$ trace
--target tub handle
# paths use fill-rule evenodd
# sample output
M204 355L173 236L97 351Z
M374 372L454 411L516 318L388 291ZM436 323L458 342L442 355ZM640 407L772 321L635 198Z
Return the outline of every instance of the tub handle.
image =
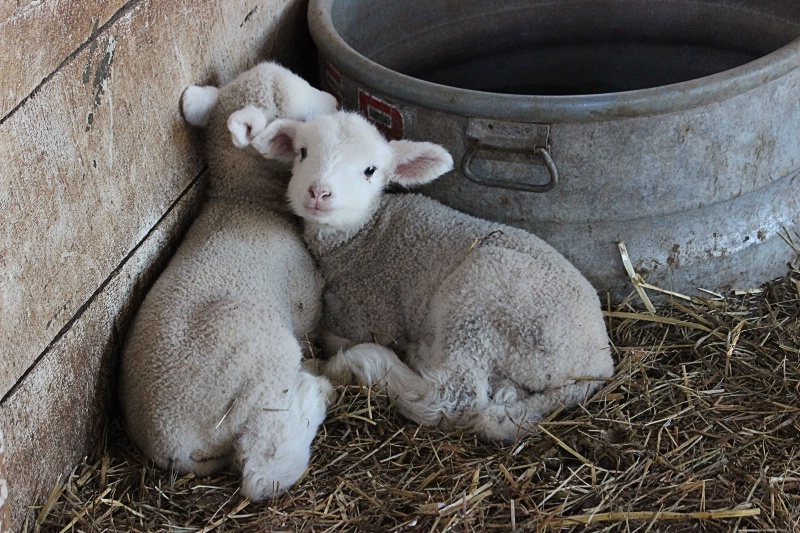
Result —
M470 118L464 136L470 142L461 160L460 167L461 174L470 181L484 186L539 193L546 192L554 188L559 182L559 172L550 154L551 142L551 125L501 121L490 119ZM548 182L535 184L517 180L480 176L473 171L472 162L481 149L509 154L522 155L536 154L543 162L549 175Z

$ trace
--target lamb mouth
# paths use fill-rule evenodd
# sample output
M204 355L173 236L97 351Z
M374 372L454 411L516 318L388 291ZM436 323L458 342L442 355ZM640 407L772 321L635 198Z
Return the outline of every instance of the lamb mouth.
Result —
M330 210L321 208L319 207L303 205L304 209L306 213L312 217L317 219L326 217L330 214Z

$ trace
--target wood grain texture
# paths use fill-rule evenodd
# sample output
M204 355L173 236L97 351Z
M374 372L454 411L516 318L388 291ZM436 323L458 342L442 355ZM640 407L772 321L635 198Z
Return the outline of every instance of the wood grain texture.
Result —
M0 408L0 427L4 427L8 453L6 457L13 531L19 530L27 518L32 525L37 515L27 510L37 499L50 493L60 476L66 475L94 445L106 418L106 413L112 403L113 385L117 370L117 354L122 344L127 327L142 298L145 288L152 283L179 241L198 202L200 186L193 186L123 265L111 275L100 292L94 296L66 333L52 346Z
M125 5L126 0L82 0L78 2L70 0L29 0L25 1L5 1L0 4L0 51L0 77L3 89L0 93L0 118L5 116L25 98L71 54L89 39L96 30L106 24L117 11Z
M37 93L0 126L0 246L0 307L4 312L0 327L0 396L5 395L123 258L136 245L204 164L193 136L180 117L178 103L183 88L190 83L225 80L270 54L284 12L296 3L276 0L255 5L245 0L186 2L139 2L120 17L43 85Z
M305 26L305 0L174 0L131 0L59 66L9 114L0 119L0 326L0 427L4 429L13 531L21 529L29 506L42 501L59 478L91 449L112 397L116 359L130 316L169 254L203 191L198 185L189 196L181 197L205 167L198 134L185 125L179 113L179 95L188 84L226 81L265 58L275 57L293 67L314 71L314 59L301 52L309 49L308 40L298 29ZM0 9L0 43L12 42L8 21L24 5L5 2ZM88 10L87 21L106 18L109 12Z
M0 533L5 533L9 531L10 525L10 503L8 499L9 495L5 464L5 451L4 438L1 427L0 429Z

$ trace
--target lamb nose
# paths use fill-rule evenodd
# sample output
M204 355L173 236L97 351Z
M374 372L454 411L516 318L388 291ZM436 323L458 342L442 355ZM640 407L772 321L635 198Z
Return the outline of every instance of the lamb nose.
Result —
M313 186L308 189L309 194L312 199L323 200L327 198L331 195L330 191L323 189L319 189Z

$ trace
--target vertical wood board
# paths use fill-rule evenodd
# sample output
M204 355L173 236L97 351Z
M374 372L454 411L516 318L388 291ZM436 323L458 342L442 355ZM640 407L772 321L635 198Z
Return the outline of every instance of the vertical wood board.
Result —
M285 20L283 14L298 3L280 0L257 3L245 0L184 2L137 2L53 76L0 127L0 236L0 310L0 396L4 396L57 336L115 267L152 227L204 164L195 137L180 117L178 102L184 86L209 80L225 80L267 56L275 46L275 36Z
M10 506L7 480L5 462L5 448L2 428L0 428L0 533L6 533L10 527Z
M11 2L7 0L0 4L0 56L0 77L3 81L0 96L0 118L4 117L26 97L71 54L89 39L96 30L108 22L115 13L125 5L126 0L31 0Z
M60 476L66 476L96 443L111 404L117 369L117 355L124 338L125 331L144 293L143 289L151 284L177 244L198 204L199 187L196 183L125 263L111 277L101 292L95 296L67 333L52 347L30 372L25 380L0 407L0 427L4 427L7 446L6 454L12 531L19 531L27 518L32 525L38 514L27 508L51 492Z

